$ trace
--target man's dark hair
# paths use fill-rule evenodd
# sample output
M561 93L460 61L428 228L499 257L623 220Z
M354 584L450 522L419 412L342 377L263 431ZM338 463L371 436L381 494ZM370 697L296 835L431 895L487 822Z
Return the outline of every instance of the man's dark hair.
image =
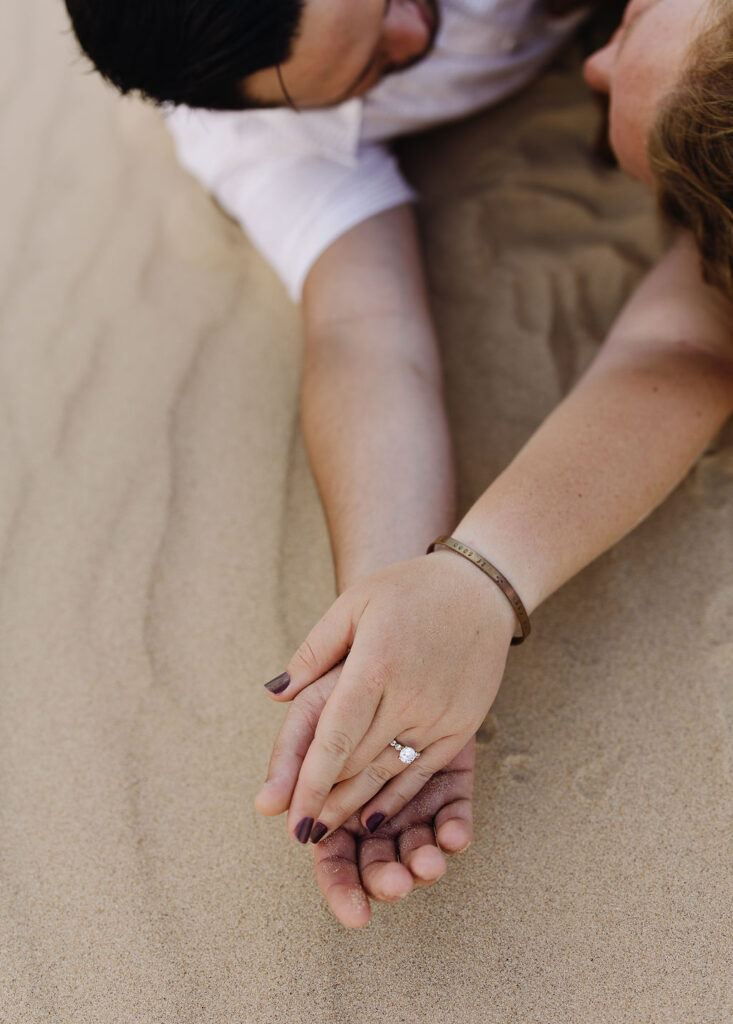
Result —
M300 22L304 0L65 0L79 43L102 75L123 93L136 91L156 103L167 102L220 110L241 109L250 106L241 89L241 80L256 71L282 63L289 56Z

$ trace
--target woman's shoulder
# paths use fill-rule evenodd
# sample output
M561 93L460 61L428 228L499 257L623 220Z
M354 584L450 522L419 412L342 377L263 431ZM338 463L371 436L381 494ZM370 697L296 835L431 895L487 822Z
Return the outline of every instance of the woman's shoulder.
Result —
M707 352L712 356L733 360L733 304L720 289L705 281L701 258L694 239L690 233L680 232L664 255L647 275L625 308L613 330L624 334L629 340L662 341L694 347Z

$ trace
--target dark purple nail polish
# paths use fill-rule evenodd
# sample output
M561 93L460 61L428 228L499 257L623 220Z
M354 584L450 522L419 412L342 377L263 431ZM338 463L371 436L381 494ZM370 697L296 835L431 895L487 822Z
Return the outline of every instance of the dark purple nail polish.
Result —
M328 831L328 827L322 822L318 821L314 826L310 836L311 843L316 844L325 836Z
M315 820L311 817L304 817L295 829L295 837L301 844L305 844L308 842L313 826Z
M287 672L282 674L265 684L265 688L272 694L279 694L285 690L292 680Z
M374 833L386 818L385 814L377 812L371 815L367 821L366 826L369 833Z

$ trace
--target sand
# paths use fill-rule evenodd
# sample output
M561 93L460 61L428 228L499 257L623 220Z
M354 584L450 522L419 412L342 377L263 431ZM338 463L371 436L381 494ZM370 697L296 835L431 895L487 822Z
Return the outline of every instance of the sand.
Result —
M728 901L723 823L730 797L728 731L733 650L733 433L724 433L660 511L537 611L532 642L511 655L507 678L479 739L475 843L438 884L394 906L376 906L368 928L350 933L332 918L313 882L310 852L285 839L282 821L259 819L251 808L281 716L261 691L334 595L328 538L298 428L299 313L245 239L177 165L159 115L135 101L121 103L76 61L60 2L3 0L0 10L2 101L0 441L0 1015L1 1024L372 1024L725 1024L731 1019L724 958ZM622 302L662 246L650 199L638 186L593 164L588 152L596 113L571 59L506 107L406 144L405 163L426 197L421 215L458 451L462 509L480 492L587 365Z

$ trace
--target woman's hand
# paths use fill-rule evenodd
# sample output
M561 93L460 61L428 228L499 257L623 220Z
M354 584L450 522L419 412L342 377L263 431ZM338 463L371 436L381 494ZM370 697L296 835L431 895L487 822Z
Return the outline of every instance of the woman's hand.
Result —
M269 686L273 699L287 702L346 658L339 679L322 712L311 743L303 759L289 806L288 829L299 842L316 841L337 828L361 807L361 823L372 832L401 809L435 773L451 762L476 732L493 701L500 684L515 623L514 614L504 595L477 569L453 553L445 551L393 565L345 591L307 637L276 686ZM389 744L395 739L422 755L407 766Z

